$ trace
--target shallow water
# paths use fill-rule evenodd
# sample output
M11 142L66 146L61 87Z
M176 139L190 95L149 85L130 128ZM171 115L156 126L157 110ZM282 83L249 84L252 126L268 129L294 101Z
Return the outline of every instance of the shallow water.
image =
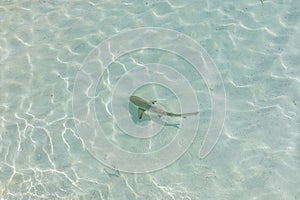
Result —
M300 173L300 120L299 116L300 72L300 39L300 1L287 0L264 1L263 7L258 1L251 0L236 3L219 1L166 1L162 0L140 1L49 1L45 0L23 1L5 0L0 2L0 63L1 67L0 94L0 199L299 199ZM156 98L158 107L175 112L192 112L199 110L201 115L185 119L175 118L163 118L147 115L140 122L134 114L136 110L126 102L132 93L150 99ZM100 48L110 38L142 27L158 27L178 32L175 39L164 33L161 37L147 38L137 34ZM222 125L222 118L210 124L212 117L222 112L222 102L216 100L224 100L226 107L226 119L216 147L203 160L200 152L206 138L214 143L214 135L206 135L208 130ZM139 45L150 46L155 44L162 48L141 49L124 53L125 47ZM186 35L203 47L194 54L191 43L183 42ZM100 66L105 66L110 60L114 60L99 77ZM118 153L120 149L133 155L140 155L132 157ZM78 80L78 74L88 75L89 79ZM212 70L215 65L223 81ZM94 118L89 118L90 109L94 109ZM220 93L224 85L226 101ZM202 71L198 74L196 60ZM158 84L153 81L166 81Z

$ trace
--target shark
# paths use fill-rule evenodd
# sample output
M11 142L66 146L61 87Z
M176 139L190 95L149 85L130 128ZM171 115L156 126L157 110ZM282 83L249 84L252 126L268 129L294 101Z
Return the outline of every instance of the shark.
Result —
M159 117L163 116L180 117L185 118L189 116L196 115L200 112L182 113L176 113L168 112L156 106L155 107L156 100L146 100L138 96L130 96L130 102L134 104L137 108L138 106L138 118L141 120L145 111L149 111L158 114Z

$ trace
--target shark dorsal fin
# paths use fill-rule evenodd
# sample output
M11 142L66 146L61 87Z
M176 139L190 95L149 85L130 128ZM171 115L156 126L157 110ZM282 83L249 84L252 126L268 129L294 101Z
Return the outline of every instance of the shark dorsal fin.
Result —
M158 101L156 100L151 100L150 102L153 104L154 104Z
M140 108L138 108L138 118L141 119L145 110Z

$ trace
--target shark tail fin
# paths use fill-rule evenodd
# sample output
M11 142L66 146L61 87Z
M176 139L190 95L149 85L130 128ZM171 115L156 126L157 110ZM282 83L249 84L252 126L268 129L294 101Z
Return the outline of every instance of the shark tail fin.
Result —
M199 114L199 112L190 112L192 113L187 113L181 114L181 117L186 118L186 117Z
M186 117L199 114L199 112L193 112L189 113L179 114L167 112L166 114L167 116L178 117L186 118Z

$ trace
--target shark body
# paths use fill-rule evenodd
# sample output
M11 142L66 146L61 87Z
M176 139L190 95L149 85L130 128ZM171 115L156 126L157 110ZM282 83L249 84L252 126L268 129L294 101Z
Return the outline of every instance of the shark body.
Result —
M185 118L185 117L193 115L196 115L200 112L196 112L180 114L169 112L166 111L154 105L156 102L156 100L152 100L148 101L140 97L136 96L130 96L130 102L134 104L134 105L138 107L138 118L141 119L143 115L144 112L149 110L150 111L159 115L160 116L166 116L177 117L181 117Z

